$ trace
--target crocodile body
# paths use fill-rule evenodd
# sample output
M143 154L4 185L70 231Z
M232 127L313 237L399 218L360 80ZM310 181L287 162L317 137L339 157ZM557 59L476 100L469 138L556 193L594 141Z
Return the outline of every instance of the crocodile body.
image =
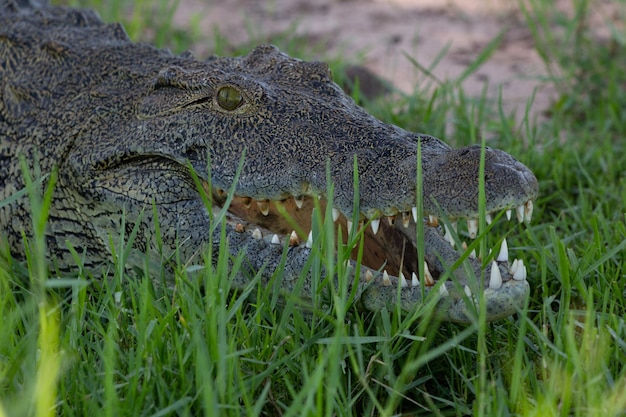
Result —
M440 298L435 307L441 319L462 322L472 320L467 305L481 290L490 321L509 315L522 305L529 292L525 266L517 261L509 265L506 250L485 263L468 256L468 268L456 268L442 284L438 280L461 256L437 223L437 218L467 219L471 236L478 217L478 177L481 149L477 145L455 150L432 136L412 133L377 120L355 104L333 81L326 64L296 60L265 44L244 56L233 58L212 57L202 62L188 53L178 55L146 45L131 42L120 25L103 23L93 11L46 6L32 7L5 0L0 5L0 202L26 187L19 158L24 158L31 173L58 174L45 235L51 263L63 271L77 265L68 248L74 248L90 271L112 262L111 242L120 242L120 232L137 231L128 264L144 267L146 254L154 262L164 262L175 255L186 262L199 262L210 244L216 257L221 243L234 257L242 255L244 260L233 285L244 287L257 272L267 282L278 267L283 269L283 287L288 292L298 286L301 296L310 297L315 283L306 266L316 239L311 240L311 212L319 196L322 208L332 200L334 218L344 236L358 225L353 223L355 163L359 182L357 216L366 223L362 268L351 262L357 296L364 308L379 309L400 304L404 310L415 309L435 287ZM503 151L485 149L486 212L490 215L517 208L518 219L529 221L539 185L530 170ZM7 245L15 258L25 258L23 236L33 237L27 197L20 197L0 207L0 245ZM424 206L424 241L415 238L417 204ZM416 195L418 147L421 147L422 194ZM211 219L227 204L225 232ZM291 233L292 224L284 219L286 210L300 226L297 233ZM425 257L420 263L415 247L423 244ZM213 206L210 211L201 196L206 192ZM478 282L482 272L485 278L482 289Z

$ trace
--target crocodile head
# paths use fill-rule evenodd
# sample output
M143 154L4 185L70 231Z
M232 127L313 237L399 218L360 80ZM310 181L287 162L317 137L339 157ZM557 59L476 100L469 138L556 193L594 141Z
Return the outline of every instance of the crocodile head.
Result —
M439 294L436 314L452 321L470 321L469 305L480 290L490 319L506 316L521 305L529 290L525 266L519 262L509 265L505 247L492 263L467 258L468 267L453 268L464 252L451 246L450 234L443 234L437 218L466 219L470 235L477 233L480 147L452 149L434 137L412 133L379 121L360 108L333 83L327 65L294 60L271 46L259 46L246 56L234 58L211 58L202 63L189 54L179 56L144 45L130 42L120 25L105 25L93 14L69 9L53 8L19 16L19 25L10 17L2 23L9 35L0 38L0 47L6 47L10 64L3 66L0 123L4 164L9 170L0 174L7 183L0 196L23 187L17 154L27 155L32 169L38 162L43 173L58 167L58 180L50 210L46 240L53 259L61 269L73 263L77 251L90 268L109 261L120 232L136 231L133 254L148 253L161 261L176 254L190 263L210 244L219 245L223 236L202 196L209 194L215 211L228 204L226 246L232 255L244 254L245 261L234 282L243 286L257 270L268 281L277 268L282 268L283 288L290 291L299 277L305 279L297 287L305 297L316 287L305 267L310 254L311 211L318 196L336 221L344 236L366 221L362 268L353 268L357 292L363 306L373 310L400 304L406 311L416 308L430 292ZM485 148L484 171L486 210L489 216L516 208L521 220L529 220L538 191L537 180L526 167L502 151ZM20 255L20 235L30 235L26 199L18 199L0 209L0 223L14 253ZM419 212L425 217L423 237L415 238ZM416 195L417 166L421 166L422 194ZM146 257L130 255L129 263L143 267ZM358 204L355 208L354 170L358 173ZM419 262L416 248L424 248L425 259ZM485 276L484 289L476 277Z
M481 150L478 145L454 150L436 138L409 132L377 120L355 104L332 80L326 64L292 59L272 46L259 46L246 56L235 58L212 58L201 64L195 61L172 62L153 75L147 92L135 99L133 121L109 126L109 136L126 138L115 146L100 145L101 141L83 141L70 157L77 177L88 177L90 198L100 201L155 203L165 242L183 252L187 259L207 242L210 219L187 167L193 167L217 208L229 203L229 240L233 254L244 250L252 269L265 268L271 272L281 261L281 242L291 241L286 265L296 272L309 250L307 242L315 196L320 198L323 205L332 200L334 218L346 237L352 225L355 198L354 171L358 169L358 220L367 224L360 282L360 298L365 307L376 310L400 302L405 309L413 309L463 253L451 247L452 238L437 227L438 218L467 219L469 234L476 235L478 212L478 178ZM468 259L471 268L458 268L436 289L442 297L437 315L455 321L469 321L466 303L471 292L484 291L489 320L512 314L528 294L524 264L509 265L505 242L501 253L485 266L477 259ZM529 220L538 190L536 177L523 165L502 151L486 148L484 174L487 215L517 209L520 220ZM417 204L422 204L425 221L424 242L416 240ZM422 195L416 195L418 147L421 151ZM420 270L416 247L424 244L425 266ZM487 277L482 290L476 282L483 269ZM401 300L397 300L396 285L402 286ZM234 190L232 201L227 200L228 190ZM88 175L80 173L89 166Z

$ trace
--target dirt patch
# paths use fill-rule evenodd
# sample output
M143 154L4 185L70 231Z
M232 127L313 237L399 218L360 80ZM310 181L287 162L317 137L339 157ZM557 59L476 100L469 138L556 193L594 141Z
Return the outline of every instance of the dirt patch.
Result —
M544 67L533 46L533 40L525 25L515 2L503 0L347 0L278 0L268 1L246 0L223 0L212 4L199 0L182 0L174 18L176 26L187 27L194 16L200 20L200 26L205 36L211 37L217 28L230 44L241 44L250 41L248 28L254 28L254 32L266 36L278 34L295 27L295 33L305 39L327 41L329 55L340 54L348 61L362 59L365 66L378 75L390 81L403 91L410 92L426 78L404 55L409 55L424 67L430 67L445 49L445 55L432 71L439 80L447 80L457 78L491 41L502 32L503 40L491 58L478 71L462 83L466 93L471 96L479 96L487 83L489 97L496 98L500 87L506 112L516 111L518 116L522 115L527 101L536 88L536 95L531 111L533 117L540 115L555 97L555 92L551 86L540 81L545 74ZM200 57L211 51L195 50Z

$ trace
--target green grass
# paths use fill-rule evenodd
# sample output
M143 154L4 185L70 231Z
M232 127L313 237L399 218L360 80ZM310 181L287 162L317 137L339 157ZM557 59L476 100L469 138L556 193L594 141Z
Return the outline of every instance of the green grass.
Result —
M59 279L45 272L42 239L31 242L32 255L26 264L12 261L7 253L0 256L0 416L220 416L225 415L344 416L396 415L553 416L626 416L626 144L626 33L623 27L611 27L611 38L605 42L596 42L586 24L590 11L600 6L598 2L577 0L573 17L555 11L548 0L527 1L525 17L559 94L547 121L538 123L527 116L521 122L502 112L499 103L464 95L457 82L416 87L415 94L389 102L366 104L380 118L411 130L427 132L458 146L487 140L488 145L506 150L531 168L539 179L541 192L530 227L496 224L497 236L506 234L512 252L528 264L531 295L527 311L488 326L430 325L409 314L359 312L346 303L340 287L329 304L306 310L296 298L281 302L274 286L250 285L249 294L228 292L231 275L222 263L194 271L179 267L173 287L157 284L165 277L126 275L118 265L111 279L83 276L77 280ZM106 20L124 20L130 35L181 51L197 40L197 26L186 32L173 28L167 17L176 3L138 1L133 10L119 2L92 2ZM288 34L271 40L295 56L309 57L319 46L299 46ZM34 222L41 227L45 222L46 195L42 201L33 197ZM328 56L339 76L346 62ZM316 262L329 264L323 248ZM217 39L216 50L225 50L224 38ZM626 2L613 1L624 14Z

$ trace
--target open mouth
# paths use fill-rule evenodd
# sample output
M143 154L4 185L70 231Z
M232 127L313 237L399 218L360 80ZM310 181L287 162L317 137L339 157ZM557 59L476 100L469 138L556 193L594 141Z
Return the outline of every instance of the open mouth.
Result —
M470 253L465 242L457 246L456 233L441 225L437 217L430 215L425 220L425 258L422 277L420 278L417 252L416 225L417 210L374 219L361 218L358 227L363 229L364 237L361 264L375 271L381 271L377 275L380 284L394 290L399 286L408 290L424 287L433 288L454 262L465 254L475 274L473 281L467 277L462 268L446 275L451 278L438 287L440 293L458 300L472 296L477 289L475 276L479 276L484 271L484 295L514 292L516 297L528 290L526 265L517 259L510 263L506 239L502 240L496 253L486 255L490 261L483 266L482 256L476 256L474 249ZM280 201L258 200L247 197L234 196L229 207L230 219L237 231L250 234L257 239L264 239L273 244L282 245L287 241L289 246L310 246L311 216L315 203L311 196L292 197ZM515 216L518 222L530 222L533 210L532 199L521 205L504 211L500 217L510 220ZM503 297L499 295L492 298L490 319L508 316L517 307L503 305L512 300L507 296ZM344 237L354 225L338 210L333 208L333 221ZM468 226L460 235L473 239L478 235L478 219L468 219L462 222ZM214 203L221 207L227 202L227 195L222 189L210 190ZM485 221L489 225L496 213L487 213ZM373 279L373 273L368 270L365 274L365 280ZM325 200L320 198L321 209L325 211ZM519 299L515 297L513 301L519 305ZM356 259L356 248L351 259ZM456 229L455 220L451 226Z

